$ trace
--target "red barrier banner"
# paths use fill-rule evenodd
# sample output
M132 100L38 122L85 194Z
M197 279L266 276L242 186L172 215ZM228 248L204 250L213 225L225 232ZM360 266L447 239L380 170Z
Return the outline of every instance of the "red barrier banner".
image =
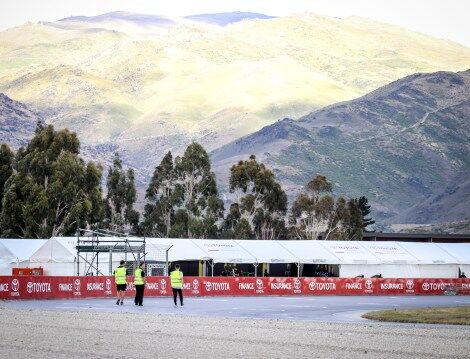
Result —
M288 277L284 278L226 277L185 277L183 290L185 296L233 296L294 295L442 295L454 292L458 294L470 295L470 279L402 278L292 278ZM64 299L68 298L113 297L117 294L113 276L77 277L21 276L0 276L0 299ZM169 277L146 277L145 296L155 297L172 295ZM130 276L126 297L134 296L135 287Z

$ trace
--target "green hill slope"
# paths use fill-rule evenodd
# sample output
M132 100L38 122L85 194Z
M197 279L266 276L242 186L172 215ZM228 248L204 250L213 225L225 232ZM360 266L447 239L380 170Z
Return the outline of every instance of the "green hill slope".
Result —
M439 194L460 175L470 169L470 70L461 73L440 72L428 74L416 74L392 83L356 100L336 104L314 112L296 121L286 119L223 147L211 154L218 174L224 175L231 164L253 153L272 167L284 183L293 193L310 178L317 173L324 174L333 181L337 192L355 196L366 195L372 202L375 216L392 222L407 223L421 216L421 222L470 218L469 186L463 184L458 195L450 198L441 211L454 206L459 209L453 212L457 218L437 213L423 213L419 216L406 215L393 219L392 217L414 206L414 210L428 199Z

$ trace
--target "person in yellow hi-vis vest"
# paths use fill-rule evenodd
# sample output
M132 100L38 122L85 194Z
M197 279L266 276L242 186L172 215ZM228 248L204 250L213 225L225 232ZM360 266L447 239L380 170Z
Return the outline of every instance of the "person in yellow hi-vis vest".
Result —
M183 295L182 291L183 285L183 272L180 271L180 267L178 263L175 266L175 270L170 273L170 280L173 293L174 304L176 308L177 306L177 297L179 294L180 304L182 307L183 305Z
M126 268L124 266L125 261L121 259L120 263L120 267L119 265L114 271L114 274L117 291L117 300L116 304L119 305L119 304L123 305L123 301L127 287L127 280L128 272Z
M143 265L141 262L136 270L135 269L134 276L134 283L136 292L135 297L135 305L142 306L143 306L144 289L145 285L145 273L143 269L142 270Z

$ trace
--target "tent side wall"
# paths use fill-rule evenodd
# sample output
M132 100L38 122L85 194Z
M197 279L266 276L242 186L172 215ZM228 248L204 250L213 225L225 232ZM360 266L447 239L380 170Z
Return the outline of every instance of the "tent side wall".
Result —
M371 277L374 275L380 274L383 278L457 278L459 265L453 264L375 264L342 264L340 267L340 277L346 278L351 277L355 277L359 275L364 275L364 277Z

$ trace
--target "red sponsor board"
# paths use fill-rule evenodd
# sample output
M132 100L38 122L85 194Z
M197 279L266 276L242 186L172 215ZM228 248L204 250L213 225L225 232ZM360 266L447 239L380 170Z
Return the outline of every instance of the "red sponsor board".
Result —
M353 278L303 278L304 286L304 294L311 295L372 295L377 294L378 283L375 279Z
M274 295L298 295L302 294L302 290L304 278L277 277L272 278L266 278L267 286L267 294Z
M220 277L202 277L201 282L200 295L205 296L231 295L240 295L236 289L237 285L235 280L238 278Z
M377 294L382 295L412 295L421 294L417 285L417 279L395 278L397 279L382 278L377 281L377 290L378 290ZM438 294L444 294L442 292Z
M185 277L183 291L186 296L247 296L270 295L442 295L456 287L458 294L470 295L470 279L400 278L295 278L215 277ZM46 299L108 297L116 295L114 278L110 276L80 277L19 276L0 276L0 299ZM172 294L169 277L146 277L145 295L151 297L168 296ZM130 277L127 293L128 298L135 294L135 288Z

